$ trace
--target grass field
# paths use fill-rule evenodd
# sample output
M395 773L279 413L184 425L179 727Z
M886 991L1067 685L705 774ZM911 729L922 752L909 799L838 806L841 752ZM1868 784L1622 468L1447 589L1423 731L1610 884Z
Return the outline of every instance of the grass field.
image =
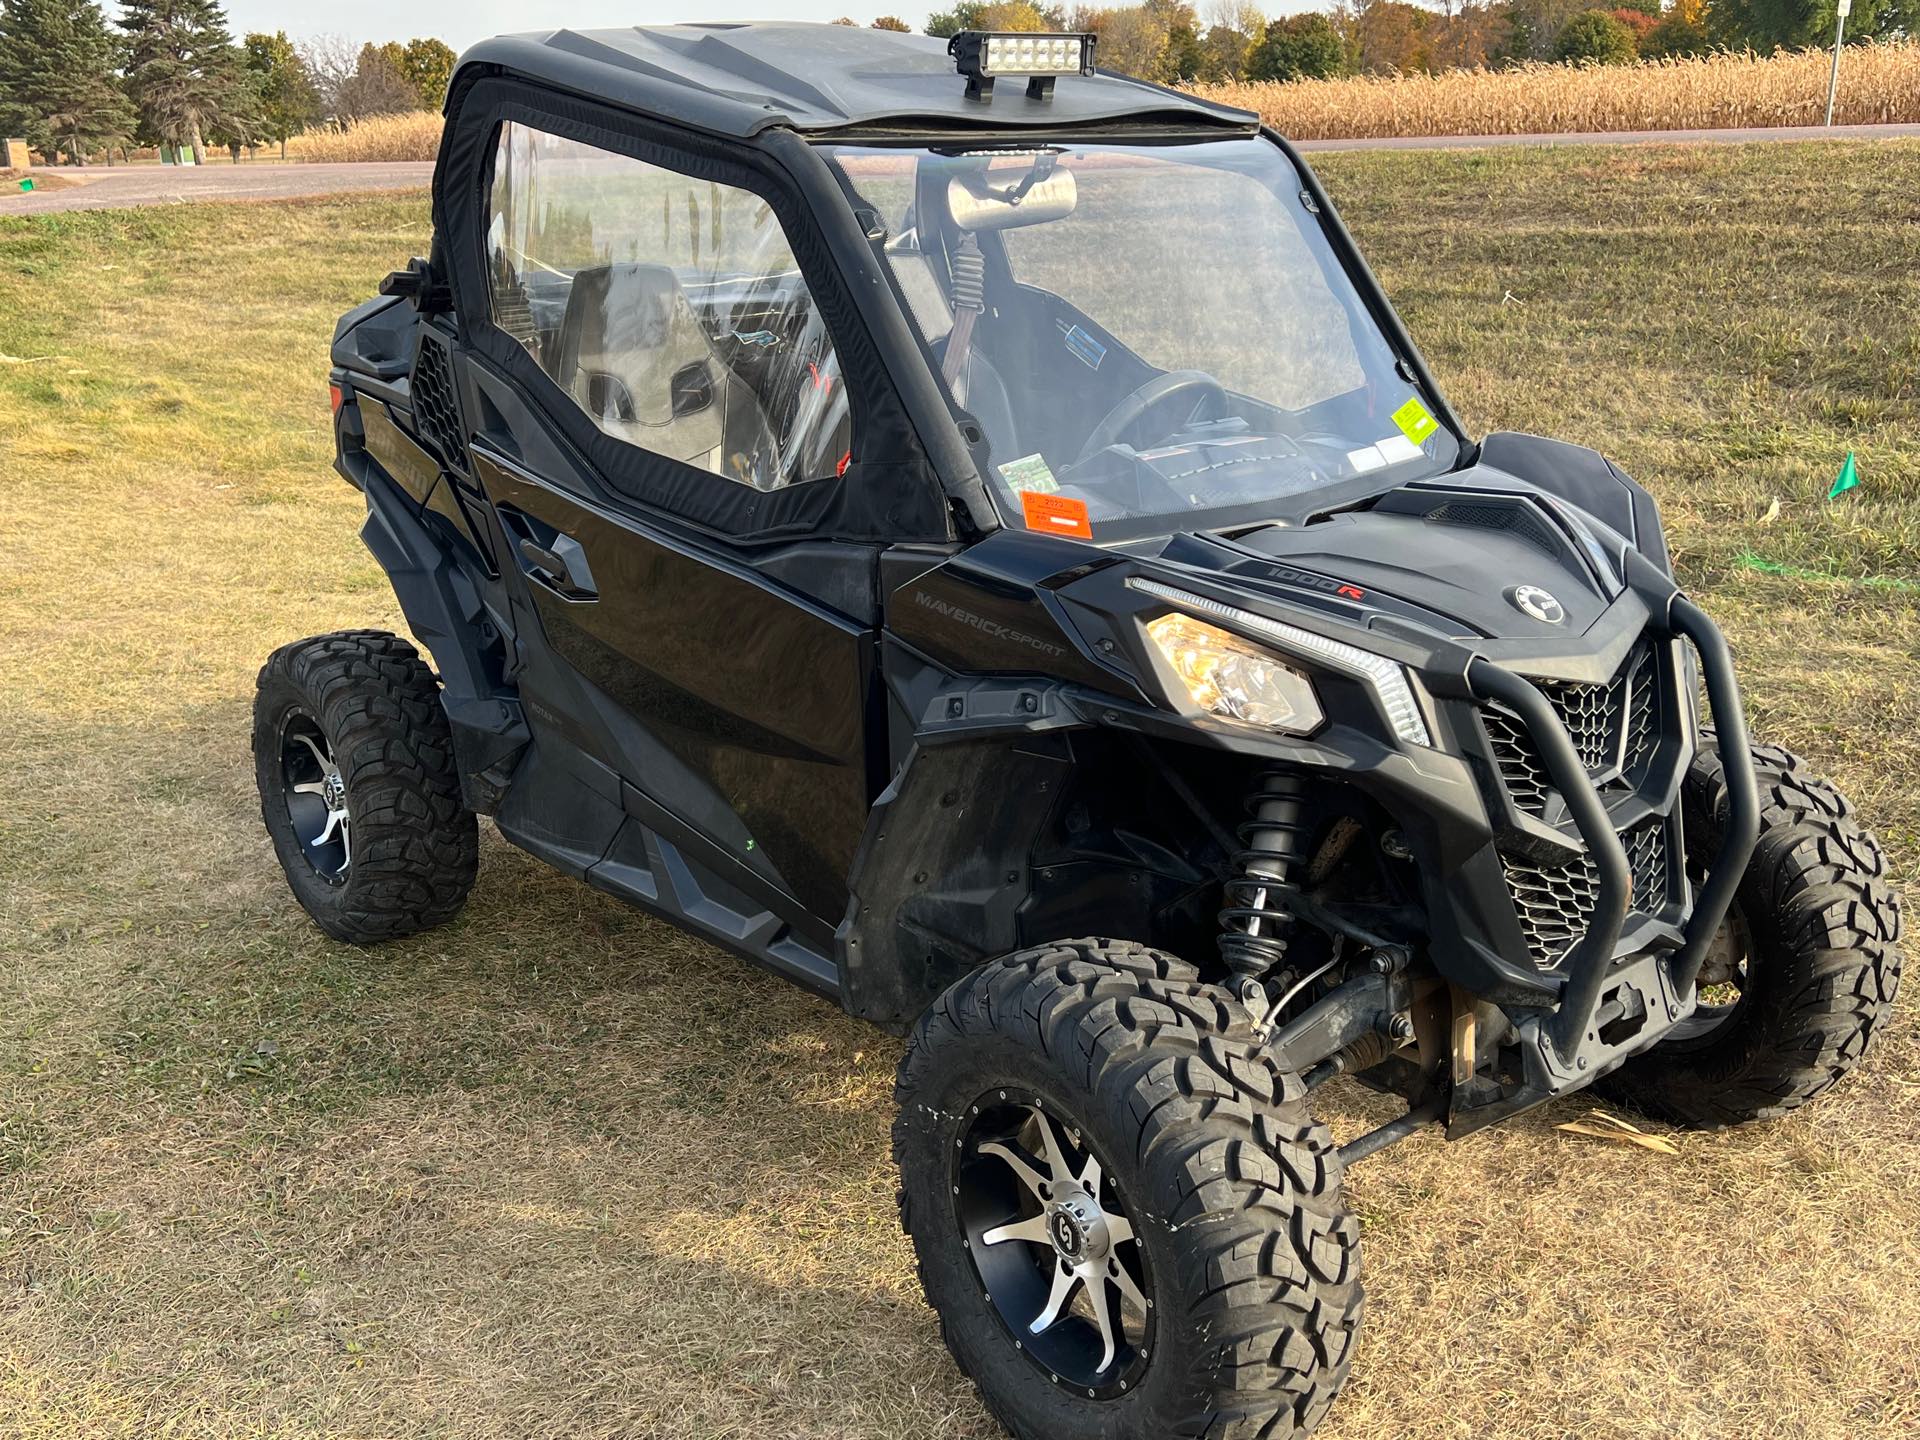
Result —
M479 889L451 927L370 953L327 943L290 902L258 823L246 747L253 672L277 642L338 626L398 623L390 591L356 539L358 497L330 473L324 350L335 316L427 240L423 200L390 197L260 206L197 206L0 220L0 1196L0 1436L807 1437L812 1440L996 1434L942 1349L896 1228L886 1141L896 1044L782 984L543 868L485 832ZM1910 890L1920 856L1920 293L1920 144L1333 156L1325 177L1473 426L1542 429L1604 447L1662 500L1683 576L1730 630L1758 730L1807 751L1876 821ZM1672 1158L1558 1133L1574 1102L1451 1147L1423 1137L1356 1169L1350 1192L1365 1221L1370 1311L1355 1379L1324 1435L1359 1437L1899 1437L1920 1428L1920 1053L1910 1005L1845 1090L1771 1128L1679 1138ZM1382 1103L1336 1082L1325 1112L1346 1135L1385 1115ZM1850 448L1866 484L1841 502L1822 498Z

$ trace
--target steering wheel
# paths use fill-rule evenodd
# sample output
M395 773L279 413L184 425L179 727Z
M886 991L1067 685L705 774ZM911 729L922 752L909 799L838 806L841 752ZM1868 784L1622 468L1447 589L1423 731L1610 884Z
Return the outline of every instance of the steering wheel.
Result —
M1178 370L1159 374L1127 395L1095 426L1074 463L1081 464L1114 443L1151 410L1180 395L1201 391L1224 409L1229 403L1228 393L1216 379L1204 372L1193 370ZM1201 408L1196 403L1193 414Z

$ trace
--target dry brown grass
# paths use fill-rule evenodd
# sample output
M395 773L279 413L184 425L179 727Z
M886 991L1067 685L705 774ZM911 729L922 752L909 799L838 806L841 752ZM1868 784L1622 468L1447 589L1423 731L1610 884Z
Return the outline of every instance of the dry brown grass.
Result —
M311 130L288 139L287 159L315 163L377 163L436 160L443 120L436 111L420 111L376 117L362 121L348 129L330 128Z
M444 930L366 953L326 942L289 900L259 825L246 746L252 675L271 646L302 633L400 620L384 580L356 539L360 502L330 471L323 356L334 318L427 238L418 197L202 206L0 220L0 353L36 362L0 370L0 1075L0 1436L60 1440L147 1436L983 1440L998 1433L941 1348L893 1217L888 1088L899 1047L829 1007L546 869L485 831L480 881L469 908ZM1333 156L1325 178L1473 426L1520 425L1603 446L1660 496L1688 584L1730 629L1759 729L1803 748L1878 823L1910 892L1920 851L1920 614L1873 576L1920 581L1920 276L1911 265L1920 144ZM1453 1146L1421 1138L1355 1169L1349 1193L1364 1218L1369 1306L1356 1375L1324 1440L1910 1440L1920 1424L1920 1054L1912 1001L1846 1088L1786 1122L1717 1136L1679 1135L1671 1158L1557 1132L1579 1100ZM1336 1084L1323 1110L1343 1135L1385 1116L1384 1101ZM1849 447L1867 480L1844 504L1821 497ZM1819 576L1787 579L1742 566L1746 550Z
M1627 66L1576 67L1539 63L1506 70L1193 86L1196 94L1254 111L1282 133L1296 140L1790 126L1823 122L1831 54L1809 51L1770 57L1728 54ZM1836 124L1920 122L1920 41L1852 47L1844 53Z

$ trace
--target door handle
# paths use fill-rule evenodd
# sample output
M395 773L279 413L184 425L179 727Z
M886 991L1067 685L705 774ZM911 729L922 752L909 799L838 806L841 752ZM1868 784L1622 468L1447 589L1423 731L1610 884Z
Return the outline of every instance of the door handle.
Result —
M597 600L598 596L584 550L575 539L557 532L549 545L543 545L529 537L520 537L517 547L528 577L566 600L577 603Z

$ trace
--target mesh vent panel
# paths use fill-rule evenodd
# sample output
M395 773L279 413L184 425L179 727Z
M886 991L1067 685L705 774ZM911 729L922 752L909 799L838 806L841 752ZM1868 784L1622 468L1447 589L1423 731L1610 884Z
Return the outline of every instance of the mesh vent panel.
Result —
M431 340L423 340L411 379L411 397L414 417L420 436L434 448L443 462L454 468L463 470L464 439L449 361L444 347Z
M1635 651L1610 681L1592 684L1540 682L1538 687L1565 725L1574 748L1589 776L1600 777L1616 770L1629 782L1637 779L1658 742L1656 692L1658 668L1645 648ZM1496 764L1517 808L1539 817L1544 814L1547 794L1553 789L1543 762L1518 715L1491 703L1482 709L1482 718Z
M1558 962L1589 928L1598 886L1597 870L1586 855L1568 866L1542 866L1517 856L1502 856L1507 883L1534 965L1545 970ZM1664 908L1669 899L1667 825L1662 817L1649 817L1621 835L1633 880L1632 907L1651 914Z

